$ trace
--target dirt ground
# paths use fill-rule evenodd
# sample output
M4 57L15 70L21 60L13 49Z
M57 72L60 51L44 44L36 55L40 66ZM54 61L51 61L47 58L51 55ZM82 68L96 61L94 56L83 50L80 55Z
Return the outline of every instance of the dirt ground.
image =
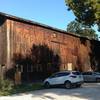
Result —
M61 88L54 88L39 90L27 93L23 93L10 96L6 96L0 97L0 100L100 100L100 83L86 83L80 88L67 89Z

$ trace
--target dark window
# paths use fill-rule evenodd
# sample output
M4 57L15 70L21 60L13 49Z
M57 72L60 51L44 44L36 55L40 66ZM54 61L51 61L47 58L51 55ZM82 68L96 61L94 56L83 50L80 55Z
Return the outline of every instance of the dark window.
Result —
M62 76L66 76L70 74L70 72L60 72L62 73L57 73L52 75L51 77L50 75L50 78L61 77Z
M29 66L27 66L27 72L33 72L33 66L31 65Z
M81 73L79 72L72 72L72 74L77 75L81 75Z
M83 75L92 75L92 72L84 72Z
M49 77L52 78L53 78L57 76L57 74L54 74Z
M59 73L58 72L57 77L66 76L70 74L70 72L61 72L63 73Z
M94 72L95 75L100 75L100 73L98 72Z

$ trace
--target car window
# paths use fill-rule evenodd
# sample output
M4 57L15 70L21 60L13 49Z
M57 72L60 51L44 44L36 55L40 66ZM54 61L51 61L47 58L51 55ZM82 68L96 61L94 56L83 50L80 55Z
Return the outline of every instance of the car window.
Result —
M92 75L92 72L84 72L83 75Z
M94 72L95 75L100 75L100 73L98 72Z
M70 72L61 72L63 73L59 73L58 72L57 77L66 76L70 74Z
M72 72L72 74L77 75L81 75L81 73L79 72Z
M57 76L57 73L52 75L51 74L50 78L53 78Z
M70 74L70 72L58 72L60 73L56 73L50 76L50 78L61 77L62 76L66 76Z

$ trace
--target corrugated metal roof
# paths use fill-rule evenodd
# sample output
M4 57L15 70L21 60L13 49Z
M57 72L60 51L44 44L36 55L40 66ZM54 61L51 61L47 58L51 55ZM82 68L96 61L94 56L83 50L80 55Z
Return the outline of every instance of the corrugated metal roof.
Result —
M18 17L8 14L1 12L0 11L0 16L3 16L8 18L9 19L15 20L18 21L29 24L31 24L43 27L56 31L66 34L71 35L77 37L81 37L82 39L82 37L87 39L92 40L91 38L83 36L77 35L79 34L70 33L64 30L56 28L43 24L33 21L26 19Z

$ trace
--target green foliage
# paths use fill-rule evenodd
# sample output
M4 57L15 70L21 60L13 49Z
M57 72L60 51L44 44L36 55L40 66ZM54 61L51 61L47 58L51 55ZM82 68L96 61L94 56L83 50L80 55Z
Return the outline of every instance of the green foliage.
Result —
M11 84L10 82L7 82L6 84L8 83L9 86L8 87L5 87L5 89L4 90L0 90L0 96L12 95L12 94L16 94L16 93L24 93L24 92L28 92L28 91L40 90L40 89L43 89L43 87L41 83L32 83L32 84L21 84L21 85L15 85L14 87L13 84ZM1 87L1 84L0 84ZM10 83L10 84L9 84ZM9 87L9 88L8 88ZM1 89L1 88L0 88Z
M8 80L6 80L0 79L0 95L8 95L9 93L7 92L11 92L13 88L14 85L12 81Z
M96 39L97 40L98 39L98 35L96 34L94 30L89 27L82 24L76 21L73 21L69 23L67 27L67 31L73 33L78 34L82 36L88 36L90 38Z
M65 0L66 5L70 8L67 9L70 10L71 9L76 17L76 21L77 20L80 22L85 24L89 26L96 24L97 24L99 31L100 29L100 0Z
M20 93L22 93L30 91L38 90L43 89L43 87L41 83L33 83L31 84L23 84L14 86L13 91L12 89L11 94Z

